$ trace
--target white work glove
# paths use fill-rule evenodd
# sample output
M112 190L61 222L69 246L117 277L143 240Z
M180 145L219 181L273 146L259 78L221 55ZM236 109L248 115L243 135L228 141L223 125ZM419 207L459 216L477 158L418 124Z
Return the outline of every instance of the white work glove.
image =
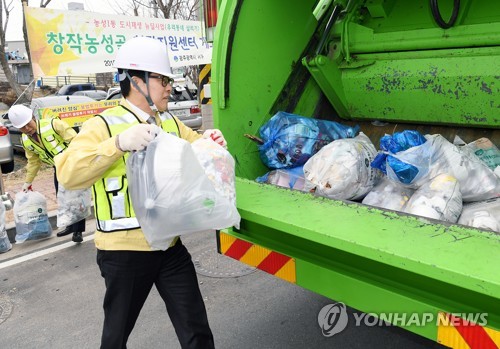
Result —
M116 145L119 150L124 151L140 151L146 148L151 141L158 135L161 129L157 125L149 124L139 124L131 127L119 134L116 139Z
M32 183L28 182L27 182L23 184L22 189L23 192L26 193L33 190L32 187Z
M217 129L209 129L204 132L202 137L207 139L209 138L211 139L218 144L225 148L227 148L227 143L221 131Z

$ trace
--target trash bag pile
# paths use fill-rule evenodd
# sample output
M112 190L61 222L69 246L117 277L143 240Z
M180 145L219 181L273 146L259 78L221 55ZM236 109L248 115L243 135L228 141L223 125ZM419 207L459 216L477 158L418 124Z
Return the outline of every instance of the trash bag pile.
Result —
M17 193L15 197L15 203L13 208L16 228L16 234L15 239L16 243L22 243L28 240L35 240L45 238L51 236L52 232L52 228L48 216L46 199L43 194L35 191L29 191L25 193L21 192Z
M179 235L211 229L221 229L233 226L239 227L240 217L235 206L234 187L234 160L226 150L213 142L196 144L196 153L189 142L162 131L148 146L146 150L132 153L127 160L127 175L130 195L134 212L148 242L153 249L165 250L169 247L172 237Z
M339 137L322 137L317 124L325 121L279 112L259 130L265 142L259 148L261 160L271 171L257 178L258 182L304 191L332 199L357 201L368 205L438 220L500 232L500 151L488 138L481 138L468 144L459 145L451 143L440 134L424 135L414 130L408 130L381 137L378 151L367 136L356 127L351 128L336 124L335 130L342 130Z
M460 146L449 142L439 134L423 136L425 141L414 131L404 131L391 136L387 135L381 138L381 150L371 165L386 173L387 179L403 188L415 190L410 199L401 207L395 209L384 203L380 204L372 200L363 200L364 204L386 208L409 213L429 218L467 225L499 232L498 227L493 221L500 223L500 210L498 206L491 204L485 206L484 202L494 202L500 198L500 176L495 172L500 166L500 153L496 147L490 140L483 138L471 143ZM479 221L472 220L473 215L470 211L470 206L485 208L476 213ZM407 147L408 138L420 140ZM398 143L401 139L401 146L387 147L388 139L390 144Z
M355 137L359 130L359 126L351 127L347 126L331 121L319 120L279 111L267 123L260 128L259 132L264 143L259 146L259 152L261 159L265 165L271 169L290 168L304 165L309 158L316 153L324 146L337 139Z
M441 173L447 173L455 177L460 184L463 200L467 202L479 201L495 197L500 191L500 185L497 175L478 157L471 151L462 148L447 141L442 135L425 135L425 142L396 152L388 151L381 145L381 152L371 165L381 170L392 180L415 189L419 187ZM415 133L417 131L403 131L402 133ZM381 143L386 137L381 138Z

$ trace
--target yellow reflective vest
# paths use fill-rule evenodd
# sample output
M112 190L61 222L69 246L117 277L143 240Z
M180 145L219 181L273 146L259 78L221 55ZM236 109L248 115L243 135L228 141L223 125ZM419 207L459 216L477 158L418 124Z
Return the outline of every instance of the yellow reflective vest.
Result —
M123 157L116 161L93 186L94 196L95 213L97 229L102 232L110 232L127 230L140 228L133 209L128 189L128 184L126 176L126 161L130 153L126 152ZM140 119L131 112L122 106L118 106L107 110L96 116L102 118L106 124L110 133L111 138L132 126L140 123ZM165 131L179 136L179 129L175 120L167 113L160 114L161 124L161 128Z
M53 119L42 119L37 121L37 132L41 145L34 141L32 138L25 134L22 135L22 143L23 147L37 154L40 160L50 165L54 166L54 162L53 158L67 148L68 144L55 130L53 126Z

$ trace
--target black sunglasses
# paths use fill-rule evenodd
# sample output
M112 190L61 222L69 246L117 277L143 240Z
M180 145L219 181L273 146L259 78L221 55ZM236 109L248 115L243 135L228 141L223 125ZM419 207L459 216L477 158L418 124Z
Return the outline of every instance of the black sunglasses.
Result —
M162 86L165 87L169 84L172 85L174 81L175 80L167 76L159 75L155 75L149 74L149 77L152 78L157 79L161 79Z

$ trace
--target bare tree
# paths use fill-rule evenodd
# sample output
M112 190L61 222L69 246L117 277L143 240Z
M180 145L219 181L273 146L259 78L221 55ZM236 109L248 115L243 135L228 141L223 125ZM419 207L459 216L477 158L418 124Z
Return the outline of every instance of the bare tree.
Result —
M151 2L156 4L163 15L163 18L170 19L176 19L189 20L198 19L198 16L200 8L200 0L152 0Z
M2 68L8 82L10 86L15 93L18 97L22 95L23 90L21 86L17 83L15 77L12 72L9 66L7 57L5 53L6 42L5 38L9 20L10 14L12 10L12 0L8 4L6 0L1 0L0 3L0 64ZM5 14L5 22L3 22L3 14Z
M161 12L163 16L163 18L170 19L195 20L199 19L200 5L200 0L152 0L151 2L156 4ZM184 69L184 76L186 76L196 85L198 85L199 77L199 70L198 66L186 66Z
M29 85L26 91L24 91L21 85L17 83L16 79L9 65L8 60L5 54L6 38L6 33L8 26L9 17L12 10L12 0L7 3L7 0L0 0L0 48L1 52L0 57L0 64L3 70L7 80L11 88L18 98L21 97L19 101L24 102L30 101L33 93L34 84ZM23 18L23 33L25 40L25 45L28 59L31 63L31 56L28 44L26 24ZM45 7L49 4L51 0L40 0L40 7ZM24 12L24 6L29 5L27 0L22 0L23 8L23 14ZM5 14L5 22L2 21Z
M168 19L191 20L197 20L199 17L200 7L201 5L200 0L131 0L131 7L134 11L134 15L138 17L139 9L140 8L147 11L151 17ZM196 85L198 85L199 75L199 70L198 66L185 66L183 74L186 76Z

